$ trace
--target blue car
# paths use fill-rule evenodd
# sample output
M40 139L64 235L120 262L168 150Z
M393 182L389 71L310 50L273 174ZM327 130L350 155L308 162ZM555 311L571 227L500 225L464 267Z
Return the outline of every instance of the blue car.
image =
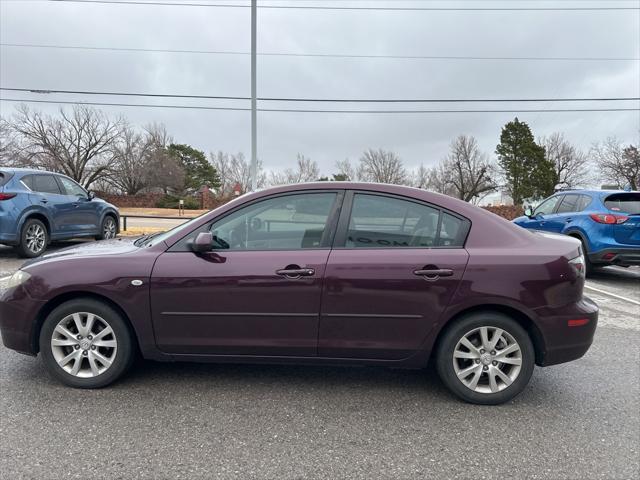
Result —
M94 197L93 192L89 192L68 177L55 173L37 170L8 168L0 167L0 244L12 245L16 247L20 255L29 258L37 257L44 252L51 241L82 237L94 237L98 239L110 239L115 237L119 231L119 213L116 207L104 201Z
M514 219L515 223L525 228L565 234L574 237L582 242L585 255L587 275L597 266L616 265L626 267L633 265L640 265L640 192L634 191L580 190L563 190L544 200L535 209L527 208L524 216Z

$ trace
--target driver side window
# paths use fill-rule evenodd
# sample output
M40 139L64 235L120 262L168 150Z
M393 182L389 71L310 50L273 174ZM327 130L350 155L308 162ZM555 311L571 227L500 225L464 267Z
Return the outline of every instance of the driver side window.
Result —
M535 210L534 215L545 215L553 213L562 196L556 196L548 199L538 206Z
M290 250L322 248L327 226L337 195L336 193L307 193L301 194L281 196L264 200L240 209L211 224L200 231L209 231L213 234L214 250L248 251L267 250ZM186 241L193 240L198 232L193 232Z

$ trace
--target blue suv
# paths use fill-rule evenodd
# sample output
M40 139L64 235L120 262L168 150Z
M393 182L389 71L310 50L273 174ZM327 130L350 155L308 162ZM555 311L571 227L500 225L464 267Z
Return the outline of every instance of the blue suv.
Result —
M566 190L558 192L545 200L534 209L526 208L524 216L514 219L515 223L525 228L565 234L577 238L582 242L585 255L587 274L591 272L594 266L617 265L627 267L631 265L640 265L640 192L632 191L579 190Z
M95 198L93 192L89 192L69 178L63 175L37 170L4 168L0 167L0 244L12 245L16 247L20 255L31 258L41 255L51 241L82 237L94 237L98 239L110 239L115 237L119 231L119 214L116 207L102 200Z

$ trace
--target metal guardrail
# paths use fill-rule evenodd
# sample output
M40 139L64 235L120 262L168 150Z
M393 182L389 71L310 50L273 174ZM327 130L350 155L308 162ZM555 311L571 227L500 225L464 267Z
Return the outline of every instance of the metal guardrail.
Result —
M198 217L186 216L165 216L143 215L130 215L126 214L126 215L121 214L120 218L122 222L122 231L127 231L127 218L140 218L151 219L172 220L191 220Z

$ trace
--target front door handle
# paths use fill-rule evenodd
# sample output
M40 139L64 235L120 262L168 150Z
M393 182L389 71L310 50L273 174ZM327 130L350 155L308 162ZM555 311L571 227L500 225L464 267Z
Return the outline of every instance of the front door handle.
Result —
M277 270L276 274L287 278L294 279L307 276L313 276L315 273L315 269L311 268L298 268L300 267L292 268L291 266L284 269Z
M448 277L453 276L454 272L450 269L421 269L413 271L414 275L419 276L423 276L425 279L433 281L438 279L441 277Z

